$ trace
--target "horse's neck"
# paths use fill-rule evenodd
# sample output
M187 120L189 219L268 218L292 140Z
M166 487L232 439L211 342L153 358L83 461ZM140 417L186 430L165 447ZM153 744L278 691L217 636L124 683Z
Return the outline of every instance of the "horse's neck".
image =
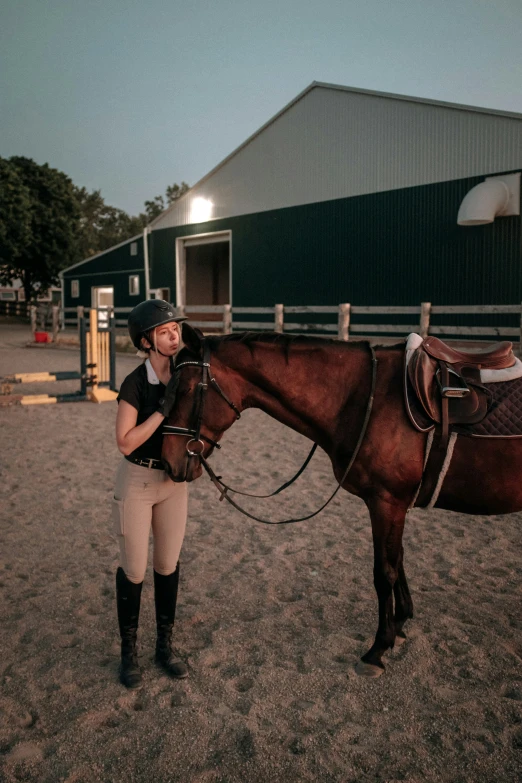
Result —
M325 447L334 442L341 415L347 406L366 397L370 376L370 353L365 347L329 344L322 347L313 346L309 351L302 344L285 351L284 346L260 343L254 346L252 353L244 347L239 358L236 352L225 362L236 371L243 381L241 391L243 408L257 407L277 420Z

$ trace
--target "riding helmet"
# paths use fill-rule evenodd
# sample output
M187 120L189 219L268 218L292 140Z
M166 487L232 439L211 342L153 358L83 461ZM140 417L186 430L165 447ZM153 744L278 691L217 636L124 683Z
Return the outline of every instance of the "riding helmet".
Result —
M174 307L166 301L158 299L150 299L139 303L130 313L128 319L128 328L131 339L136 348L140 350L141 338L151 330L164 324L171 322L179 323L188 319L184 316L176 316Z

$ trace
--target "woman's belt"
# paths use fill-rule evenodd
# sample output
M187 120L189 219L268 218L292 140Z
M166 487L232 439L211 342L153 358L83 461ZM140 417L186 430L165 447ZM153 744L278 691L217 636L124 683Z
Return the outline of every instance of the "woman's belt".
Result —
M143 459L138 457L134 457L130 455L126 456L125 455L125 459L134 464L152 469L165 470L165 468L161 460L155 459Z

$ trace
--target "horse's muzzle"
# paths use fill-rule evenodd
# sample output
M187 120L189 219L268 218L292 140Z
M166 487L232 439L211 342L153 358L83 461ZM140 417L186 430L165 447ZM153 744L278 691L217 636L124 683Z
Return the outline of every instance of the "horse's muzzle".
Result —
M173 470L171 465L166 458L162 458L162 463L166 472L170 479L176 483L189 482L193 481L201 476L203 471L199 459L187 456L181 469L177 471Z

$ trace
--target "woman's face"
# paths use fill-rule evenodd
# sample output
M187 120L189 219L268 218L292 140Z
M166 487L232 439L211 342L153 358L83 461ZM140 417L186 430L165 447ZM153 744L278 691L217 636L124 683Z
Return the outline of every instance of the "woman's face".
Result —
M179 326L176 322L171 322L160 326L155 329L151 336L156 345L151 345L147 338L142 338L146 347L150 347L154 351L155 346L162 354L169 356L174 356L178 351L180 344L180 331Z

